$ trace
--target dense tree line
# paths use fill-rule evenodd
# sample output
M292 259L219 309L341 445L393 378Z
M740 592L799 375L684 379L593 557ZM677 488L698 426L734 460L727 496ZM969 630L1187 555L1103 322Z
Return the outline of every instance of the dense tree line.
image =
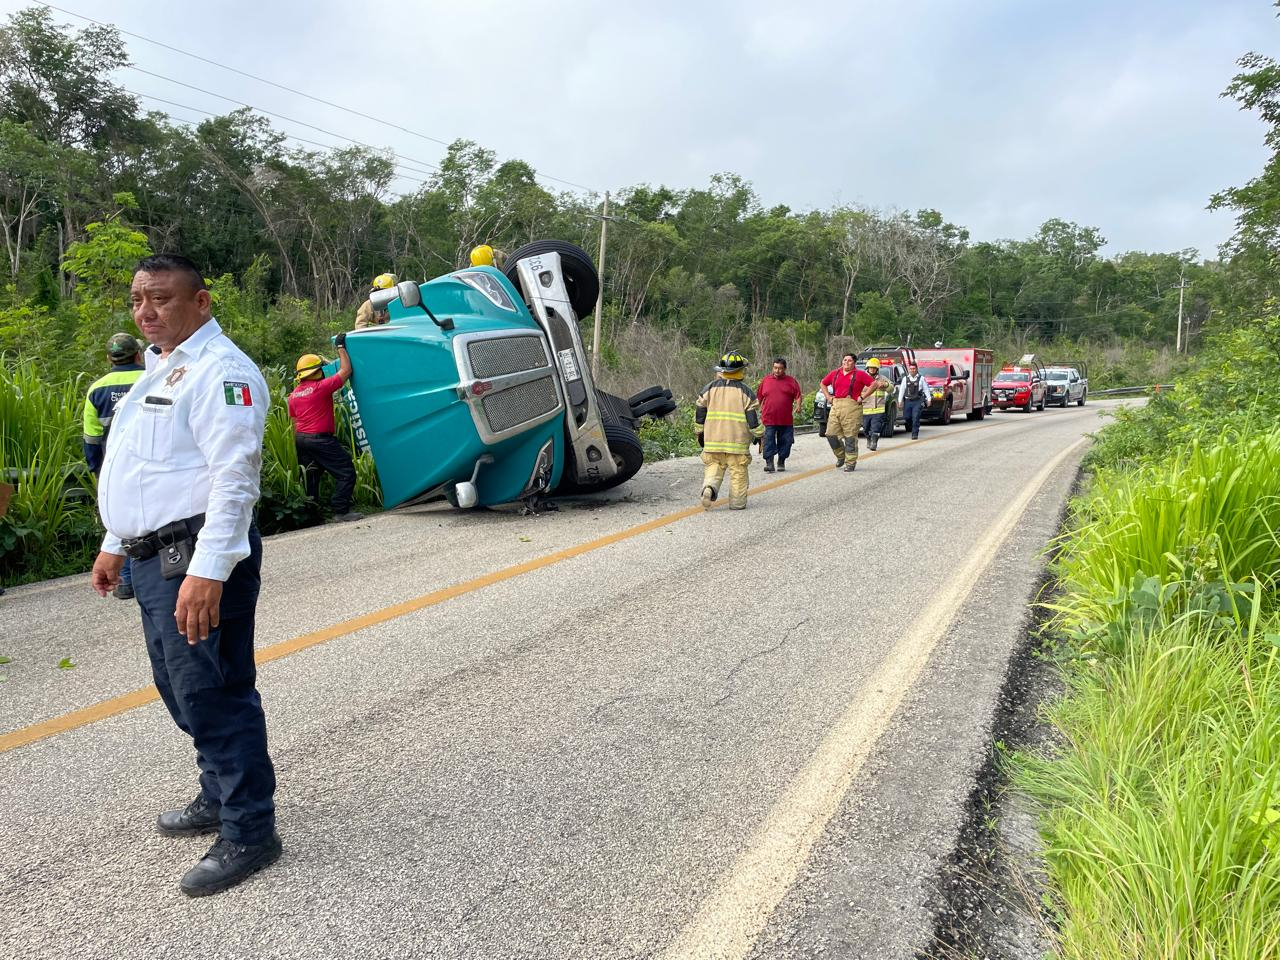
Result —
M6 295L0 299L0 351L31 350L36 339L94 344L102 330L120 326L129 259L141 249L184 251L221 283L222 302L299 327L295 337L260 329L260 358L275 359L308 338L304 313L330 318L355 307L372 276L388 269L411 279L431 277L464 263L470 246L485 241L507 251L536 237L558 237L597 249L601 197L547 189L532 167L467 141L454 142L435 168L359 144L321 149L302 144L247 108L188 125L150 111L112 79L129 58L115 29L96 25L78 31L59 25L46 7L14 13L0 32L0 223L4 234ZM1049 340L1137 341L1157 349L1174 344L1180 284L1188 283L1185 311L1193 333L1211 318L1241 308L1242 287L1231 262L1199 262L1197 252L1100 254L1105 241L1097 229L1055 219L1024 240L976 241L937 211L886 212L854 206L808 211L764 206L748 181L726 172L699 189L638 185L617 191L611 202L606 292L607 342L637 323L678 331L690 343L711 351L728 344L754 324L785 324L794 339L819 346L837 335L859 341L997 340L1015 344ZM419 181L407 194L392 192L405 176Z

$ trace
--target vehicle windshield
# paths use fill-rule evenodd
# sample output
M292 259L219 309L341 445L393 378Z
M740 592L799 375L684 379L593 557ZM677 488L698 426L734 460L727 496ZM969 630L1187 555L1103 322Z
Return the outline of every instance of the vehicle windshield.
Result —
M1048 379L1054 381L1067 381L1069 378L1069 372L1064 370L1050 370L1048 373Z
M1028 382L1031 378L1029 373L1023 372L1001 372L996 379L1005 382Z
M919 372L927 377L944 378L948 376L949 372L948 365L943 363L924 363L919 365Z

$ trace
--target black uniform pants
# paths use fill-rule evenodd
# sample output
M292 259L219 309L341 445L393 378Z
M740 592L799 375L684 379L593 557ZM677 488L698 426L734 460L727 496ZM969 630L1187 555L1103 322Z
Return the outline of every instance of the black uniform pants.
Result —
M174 613L182 578L163 580L160 556L133 562L133 581L157 691L177 726L194 740L202 795L215 806L221 806L222 838L251 845L265 841L273 833L275 774L268 754L265 719L257 687L253 644L256 606L260 585L261 540L255 526L249 532L251 555L238 564L224 585L220 608L220 624L207 639L190 646L178 631Z
M923 398L918 397L914 399L906 399L904 406L906 424L910 429L912 438L918 438L921 420L925 402Z
M304 470L306 494L311 501L317 501L322 474L326 472L334 477L336 485L331 504L333 512L338 515L349 513L356 484L356 473L349 449L331 434L295 434L295 443L299 461Z

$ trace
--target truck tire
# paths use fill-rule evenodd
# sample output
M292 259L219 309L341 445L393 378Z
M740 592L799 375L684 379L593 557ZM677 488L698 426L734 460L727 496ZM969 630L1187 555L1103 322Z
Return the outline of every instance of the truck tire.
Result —
M659 396L664 396L671 397L672 395L670 391L660 385L654 385L639 392L629 398L629 403L633 408L647 401Z
M506 257L504 265L504 273L517 290L521 289L516 266L520 260L536 254L554 252L560 255L564 280L572 308L579 319L594 311L600 288L598 273L589 255L579 247L569 242L556 240L539 240L522 246Z
M613 477L608 478L597 484L582 484L573 479L563 479L550 496L562 496L598 492L618 486L632 478L642 468L644 458L643 447L637 435L627 427L605 422L603 427L610 454L614 457L618 470ZM573 466L568 462L565 467L567 478Z
M1041 412L1045 411L1047 405L1047 401L1046 397L1043 393L1041 399L1038 409Z
M669 396L657 396L639 404L633 404L631 408L632 415L636 420L646 417L660 418L668 415L677 409L677 403Z
M1087 390L1083 391L1080 398L1077 402L1077 406L1082 407L1086 404Z
M940 414L938 422L942 425L947 425L951 423L953 410L952 400L949 396L944 403L943 409Z
M1028 414L1032 412L1034 408L1033 397L1030 393L1027 402L1023 408L1023 412Z
M1065 409L1068 404L1068 396L1064 393L1063 398L1059 405L1061 408Z
M895 435L897 427L897 412L896 403L891 402L886 405L885 422L883 437L891 438Z
M979 406L967 414L967 419L973 421L980 421L984 419L986 414L986 408Z

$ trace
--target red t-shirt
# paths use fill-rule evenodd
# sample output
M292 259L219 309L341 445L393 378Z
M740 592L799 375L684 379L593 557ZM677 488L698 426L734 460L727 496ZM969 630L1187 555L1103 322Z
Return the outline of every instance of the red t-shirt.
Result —
M761 405L763 424L772 426L793 425L793 413L795 401L802 395L801 387L796 379L788 375L777 377L771 374L763 378L759 385L757 392Z
M335 433L335 421L333 395L344 386L344 381L337 373L324 379L301 381L288 398L288 411L294 421L295 433Z
M825 387L832 386L835 398L851 397L855 400L859 399L863 390L874 382L873 378L863 370L855 369L852 374L845 374L842 369L837 368L829 373L820 383Z

